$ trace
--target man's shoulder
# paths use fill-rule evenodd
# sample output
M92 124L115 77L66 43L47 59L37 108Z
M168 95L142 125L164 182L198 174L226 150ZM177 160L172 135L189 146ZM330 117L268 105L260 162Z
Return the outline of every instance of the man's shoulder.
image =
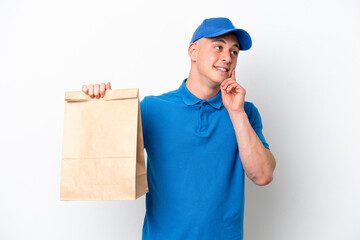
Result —
M147 105L161 104L161 103L165 104L168 103L177 102L181 100L181 96L179 94L179 90L177 89L158 95L151 95L145 96L141 102L142 105L146 104Z

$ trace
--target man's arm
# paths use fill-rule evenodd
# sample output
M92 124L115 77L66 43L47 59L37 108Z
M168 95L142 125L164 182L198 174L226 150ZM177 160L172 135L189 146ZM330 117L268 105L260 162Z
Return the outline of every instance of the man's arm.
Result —
M229 113L235 132L239 150L240 157L243 165L244 170L247 175L255 184L260 185L265 185L271 182L273 178L273 172L275 168L276 164L275 159L273 155L269 149L265 148L263 144L252 127L248 119L247 115L244 110L243 112L231 112Z
M252 127L244 109L244 104L246 91L235 80L235 73L233 70L231 77L223 81L220 87L221 88L223 103L228 112L234 128L238 145L240 157L245 172L250 179L257 185L265 185L271 182L273 178L273 174L276 164L275 159L270 150L266 149Z

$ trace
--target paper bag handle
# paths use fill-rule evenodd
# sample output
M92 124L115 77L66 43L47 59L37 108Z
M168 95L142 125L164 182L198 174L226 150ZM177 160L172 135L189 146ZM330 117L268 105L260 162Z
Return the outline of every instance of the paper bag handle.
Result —
M103 98L95 99L97 98L90 98L88 95L81 91L75 91L65 92L65 101L73 102L80 101L89 101L94 99L99 100L103 99L107 101L110 100L129 99L138 98L138 88L135 88L131 89L122 89L106 90L105 95Z

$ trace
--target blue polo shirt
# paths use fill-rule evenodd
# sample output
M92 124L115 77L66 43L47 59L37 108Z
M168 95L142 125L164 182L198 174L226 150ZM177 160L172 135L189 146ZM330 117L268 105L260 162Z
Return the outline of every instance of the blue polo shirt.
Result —
M141 102L141 112L145 147L147 152L147 172L149 191L146 195L146 212L144 220L142 240L243 240L244 190L244 171L239 155L236 138L232 123L226 109L222 104L221 91L211 100L202 100L193 95L187 88L184 79L179 89L157 96L147 96ZM265 147L269 148L262 133L262 122L258 111L253 103L245 102L244 107L252 126Z

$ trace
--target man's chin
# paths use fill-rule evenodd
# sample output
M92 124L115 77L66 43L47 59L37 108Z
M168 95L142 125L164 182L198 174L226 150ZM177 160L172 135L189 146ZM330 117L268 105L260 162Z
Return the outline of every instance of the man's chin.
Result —
M217 76L213 78L212 77L212 82L216 83L216 85L219 85L224 81L230 77L231 76L223 75L221 76Z
M231 77L231 73L230 71L226 72L220 72L219 70L215 69L216 73L215 71L216 74L212 76L215 77L212 79L220 84L225 80Z
M221 82L222 82L227 79L231 77L230 74L226 74L228 75L223 75L218 78L218 81Z
M226 78L222 78L220 79L214 79L213 82L215 85L220 86L221 84Z

